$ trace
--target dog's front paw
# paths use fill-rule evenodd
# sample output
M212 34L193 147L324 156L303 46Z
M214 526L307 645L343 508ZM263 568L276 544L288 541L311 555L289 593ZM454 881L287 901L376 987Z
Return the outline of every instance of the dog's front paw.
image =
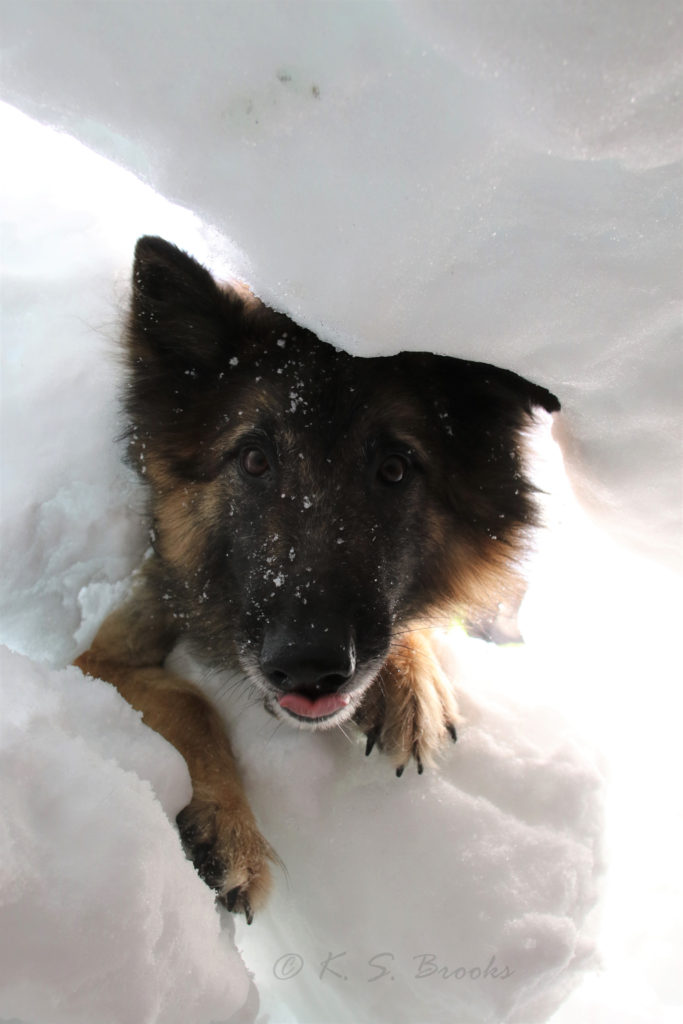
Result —
M271 875L268 862L277 857L258 829L250 810L245 806L224 806L215 802L195 797L192 801L176 818L182 840L201 878L215 891L228 910L244 914L250 925L253 919L254 912L264 904L271 885Z
M456 726L459 719L457 703L453 689L436 659L428 639L421 632L407 635L389 656L377 679L369 691L355 717L355 721L367 736L366 755L370 754L375 745L389 756L396 767L396 774L400 777L411 757L415 760L419 774L425 766L433 764L437 754L446 742L457 740Z

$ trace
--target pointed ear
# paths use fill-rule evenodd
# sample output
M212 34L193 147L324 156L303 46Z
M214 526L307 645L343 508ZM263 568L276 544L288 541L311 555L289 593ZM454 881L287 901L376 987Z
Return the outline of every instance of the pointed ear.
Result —
M505 447L509 440L515 443L520 435L532 423L535 409L541 408L552 414L560 410L560 403L556 396L542 386L533 383L513 372L488 364L448 357L431 357L437 360L438 369L433 368L431 373L436 374L436 401L444 427L451 427L454 436L466 437L473 452Z
M536 490L529 475L526 434L533 423L534 407L540 407L552 413L560 409L560 402L549 391L509 371L485 364L450 357L410 353L403 356L403 372L410 388L419 391L430 413L435 432L434 451L440 460L442 494L458 528L467 534L477 550L489 549L492 542L501 555L506 551L512 560L521 547L526 528L537 523Z
M471 521L484 536L516 546L525 528L538 522L536 490L529 475L527 431L533 424L535 409L539 407L551 413L560 410L560 402L551 392L510 371L486 364L467 361L449 360L450 367L444 371L441 385L442 423L450 437L452 457L458 469L451 477L449 489L451 504L457 510L470 509Z
M136 244L132 280L132 293L128 326L128 347L133 369L136 362L163 364L164 370L182 366L208 365L235 343L243 304L236 293L219 288L209 271L185 252L160 237L144 236Z
M241 346L244 333L244 302L234 290L218 286L209 272L189 255L161 238L145 236L138 241L135 252L130 310L125 341L128 371L124 395L124 406L129 421L122 437L128 438L128 459L143 473L153 469L153 457L180 474L199 446L200 426L224 370Z
M393 358L395 366L403 375L411 388L418 390L435 411L444 431L455 440L459 436L468 436L474 440L490 436L503 429L524 429L533 418L534 409L539 407L550 413L560 411L560 403L557 397L545 388L527 380L515 373L492 365L453 357L411 352L404 352Z
M531 382L511 371L502 369L492 365L468 361L467 365L473 379L478 378L491 395L497 393L499 401L506 400L516 402L521 410L532 416L534 408L542 408L549 413L559 412L561 407L559 399L547 389Z

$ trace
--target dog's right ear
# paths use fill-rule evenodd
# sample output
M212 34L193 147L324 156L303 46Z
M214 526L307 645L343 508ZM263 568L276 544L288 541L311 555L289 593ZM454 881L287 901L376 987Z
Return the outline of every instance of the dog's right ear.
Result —
M207 269L186 253L160 237L144 236L136 244L132 280L132 292L128 330L129 355L133 364L140 361L148 365L160 363L169 368L209 366L235 346L238 339L243 303L237 293L229 289L221 289Z
M143 474L158 472L158 464L181 476L191 472L187 467L195 467L197 451L201 451L201 438L206 430L206 410L211 408L211 396L239 351L244 333L244 301L236 291L219 287L208 270L190 256L162 238L145 236L138 241L135 252L130 310L125 341L128 371L123 402L129 421L122 437L128 439L128 459Z

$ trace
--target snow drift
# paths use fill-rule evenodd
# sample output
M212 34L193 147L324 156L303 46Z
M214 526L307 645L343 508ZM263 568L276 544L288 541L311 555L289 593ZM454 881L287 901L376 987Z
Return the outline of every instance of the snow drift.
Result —
M144 4L20 3L4 0L4 96L39 119L64 128L198 214L238 244L250 260L242 268L259 295L331 340L368 354L414 347L494 361L544 384L562 398L586 496L619 536L666 559L679 556L681 504L676 423L681 403L680 308L680 98L683 21L677 0L611 0L579 6L561 0L342 2Z
M466 723L438 773L396 780L380 757L366 759L352 734L310 735L279 730L255 708L223 702L226 717L239 720L238 749L257 816L284 863L269 908L247 929L221 914L182 853L172 821L189 785L182 761L109 687L64 668L123 594L146 546L143 494L118 461L116 340L135 237L163 233L220 272L245 276L263 296L329 338L368 355L409 346L496 361L555 389L563 400L585 482L613 533L668 558L676 538L677 294L679 131L671 99L678 70L674 6L606 3L592 12L559 4L381 4L345 5L165 5L163 32L155 27L156 5L5 5L5 95L44 121L62 126L204 216L212 228L76 143L3 107L3 136L13 142L3 170L3 575L1 597L3 654L0 718L0 1018L43 1024L245 1021L542 1021L652 1021L673 1014L682 997L675 955L681 944L678 715L671 682L677 623L673 578L594 531L555 478L560 496L524 611L525 648L494 649L457 633L443 637L441 657L458 684ZM217 693L226 680L203 679Z
M191 788L185 764L171 746L142 726L135 712L108 685L90 685L78 670L50 671L3 649L0 666L3 682L0 736L0 799L3 807L0 1008L3 1015L67 1024L91 1020L131 1022L158 1020L176 1024L227 1017L245 1003L249 990L248 974L229 940L229 931L221 932L211 895L198 879L169 823L189 800Z

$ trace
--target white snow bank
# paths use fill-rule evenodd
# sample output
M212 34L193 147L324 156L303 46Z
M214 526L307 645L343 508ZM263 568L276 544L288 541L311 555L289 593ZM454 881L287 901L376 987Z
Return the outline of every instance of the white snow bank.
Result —
M0 1016L53 1024L140 1024L157 1020L169 1024L226 1019L246 1002L250 986L247 973L217 915L212 897L184 855L172 821L192 794L185 761L160 737L146 728L110 685L88 680L75 668L51 671L2 648L0 652L0 807Z
M66 136L46 131L5 104L1 106L2 129L9 148L2 165L2 248L0 252L3 350L2 409L3 512L0 533L3 556L3 636L6 642L54 665L64 665L86 646L92 635L77 632L84 610L82 588L88 586L87 601L100 603L102 613L121 596L115 585L137 565L147 544L140 518L146 504L137 482L123 467L114 440L121 431L119 417L119 337L134 245L139 233L164 231L228 273L230 249L223 244L221 258L215 261L216 234L203 228L192 214L166 202L136 180ZM35 634L35 614L41 618L40 637Z
M237 745L258 816L284 863L272 902L251 928L241 928L238 943L255 980L263 1007L275 1020L372 1022L542 1020L560 1003L573 983L593 962L593 936L585 921L595 901L600 826L600 772L555 716L512 700L479 679L476 700L465 694L461 748L448 757L441 774L396 778L386 759L364 759L362 745L340 734L325 737L278 730L261 708L232 706L231 717L239 722ZM3 678L0 737L0 801L3 808L0 886L0 1015L43 1024L142 1024L199 1024L228 1019L248 998L248 977L226 930L221 932L212 897L183 855L172 818L190 797L189 779L183 761L108 685L84 679L76 669L49 670L5 650L0 667Z
M513 679L524 672L521 652L483 651L471 676L471 646L484 648L483 642L444 638L444 663L458 684L464 720L458 744L443 757L441 770L420 776L408 769L400 782L381 755L365 759L360 738L294 733L269 721L260 708L232 704L227 717L240 726L233 731L260 822L286 866L271 902L251 929L237 923L237 942L254 976L263 1007L274 1021L369 1022L395 1024L547 1020L584 972L595 966L595 929L588 920L599 890L602 777L591 751L566 728L562 718L534 700L527 704L515 691Z
M77 671L38 666L62 664L87 643L107 609L120 599L145 544L140 487L115 460L116 389L117 271L127 275L134 232L155 229L172 236L180 223L189 249L210 258L199 223L157 199L122 171L116 172L77 144L5 110L14 139L21 141L5 183L7 232L5 422L2 533L7 554L0 597L4 639L33 660L6 653L2 666L2 767L4 820L0 898L0 1014L39 1024L67 1021L204 1024L228 1017L247 997L246 975L205 889L182 856L172 816L187 797L187 777L177 754L146 728L109 686L81 679ZM284 862L270 908L238 936L248 968L255 972L262 1009L272 1020L413 1021L419 1011L433 1019L519 1020L549 1015L594 959L594 928L589 916L599 891L602 780L593 753L536 699L520 705L505 666L503 689L476 669L483 682L467 687L467 655L459 653L465 722L459 743L448 755L443 774L396 776L381 756L369 758L343 735L313 736L277 729L260 708L232 709L240 718L238 747L257 814ZM320 960L340 952L348 955L347 985L330 972L319 979ZM301 977L279 980L272 971L289 952L303 958ZM396 981L369 981L387 963ZM431 972L436 963L454 973L449 980ZM239 1019L254 1019L253 1001ZM34 169L49 164L50 180Z
M3 363L0 639L33 661L2 651L0 682L0 1017L50 1024L200 1023L227 1019L243 1005L249 992L248 974L234 948L227 914L222 926L212 897L183 855L173 820L191 792L186 767L177 752L146 727L110 686L85 680L75 668L59 671L43 666L63 666L88 644L105 613L124 596L128 576L146 548L142 491L121 463L113 438L119 433L117 339L132 247L141 225L188 238L187 244L202 249L202 233L192 215L169 205L129 175L107 164L72 140L45 131L7 107L2 109L3 136L13 144L3 167L2 198ZM210 251L210 232L205 232L204 259Z
M59 124L183 202L241 245L249 260L219 234L75 143L3 107L3 394L0 640L48 668L6 655L2 663L0 874L0 1019L16 1014L31 1022L202 1024L227 1017L246 997L245 973L201 883L183 860L171 819L187 781L175 755L108 688L58 670L86 645L107 609L119 600L146 545L140 488L117 462L116 340L134 240L142 232L163 233L220 272L236 271L276 304L360 352L423 348L496 361L553 387L563 400L575 448L612 531L669 558L680 508L677 458L680 121L674 100L680 58L678 4L429 3L414 4L3 4L4 94L45 122ZM678 1020L682 1004L681 831L677 583L619 548L570 511L561 512L525 609L526 651L498 651L459 637L444 642L443 659L457 658L466 723L440 774L395 780L384 763L337 735L291 734L244 708L238 747L262 826L286 864L268 910L235 933L259 990L263 1021L545 1021L575 981L581 985L556 1013L557 1023L636 1024ZM607 776L607 882L600 884L602 762ZM601 898L597 972L592 902ZM257 1016L251 995L240 1019Z
M681 518L678 429L681 399L681 90L683 27L679 0L605 0L590 4L551 0L417 0L413 3L347 2L116 4L31 2L3 2L3 95L46 123L60 126L201 215L249 253L249 279L263 297L329 337L366 354L419 348L493 361L540 381L561 395L571 435L572 470L593 510L614 534L665 559L679 558Z

